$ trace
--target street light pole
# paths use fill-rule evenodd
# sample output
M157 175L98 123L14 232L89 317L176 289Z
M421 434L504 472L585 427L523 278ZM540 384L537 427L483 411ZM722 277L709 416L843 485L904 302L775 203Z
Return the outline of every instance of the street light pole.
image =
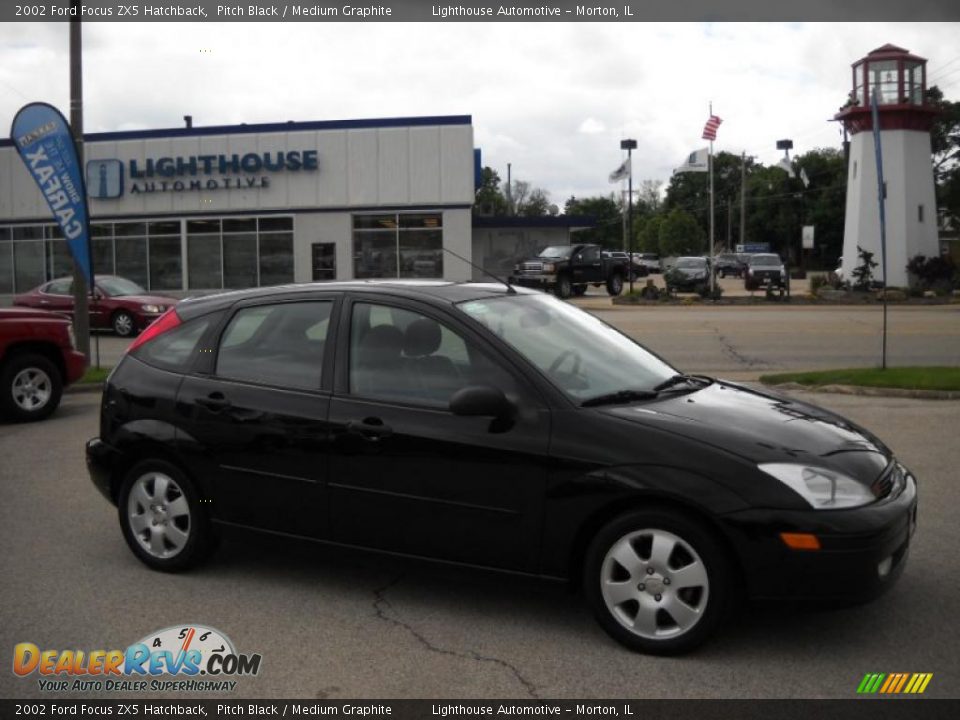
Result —
M634 290L633 255L634 248L633 237L632 210L632 198L633 194L632 183L632 150L637 148L637 141L634 139L625 139L620 142L621 150L626 149L628 153L628 158L627 162L628 170L628 262L627 270L629 285L629 292L632 294Z
M70 122L76 145L79 168L84 168L83 129L81 23L79 15L71 19L69 25L70 78ZM84 354L89 365L91 359L90 344L89 297L88 279L84 275L79 265L74 263L73 286L74 306L73 323L78 350ZM73 0L72 7L76 10L79 3Z

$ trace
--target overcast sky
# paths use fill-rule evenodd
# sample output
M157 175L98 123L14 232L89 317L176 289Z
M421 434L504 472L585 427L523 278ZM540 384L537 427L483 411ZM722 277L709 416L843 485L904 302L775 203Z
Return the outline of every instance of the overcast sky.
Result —
M634 182L650 178L665 180L688 153L706 144L700 138L710 102L723 120L715 150L754 155L766 165L777 161L776 139L793 138L796 152L839 145L838 124L829 121L850 91L850 63L888 41L929 59L928 77L954 99L960 97L960 23L841 24L458 23L140 24L114 22L84 24L84 99L86 132L182 126L184 114L192 114L196 125L458 114L471 114L483 161L505 176L508 161L515 177L545 189L560 208L566 198L618 191L606 178L621 162L620 138L635 137ZM0 126L8 128L17 109L28 101L43 100L69 111L68 27L66 23L0 25Z

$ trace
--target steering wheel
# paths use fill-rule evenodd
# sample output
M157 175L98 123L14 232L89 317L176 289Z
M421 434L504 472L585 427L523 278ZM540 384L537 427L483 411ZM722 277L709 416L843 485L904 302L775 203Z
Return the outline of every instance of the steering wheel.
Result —
M581 363L581 355L577 350L571 349L562 352L553 362L548 369L548 373L552 375L557 373L562 365L568 358L572 358L572 366L569 374L575 376L579 374Z

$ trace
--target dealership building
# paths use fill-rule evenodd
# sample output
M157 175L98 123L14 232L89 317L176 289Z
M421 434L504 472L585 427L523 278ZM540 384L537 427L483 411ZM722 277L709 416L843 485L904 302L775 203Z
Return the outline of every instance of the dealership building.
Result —
M470 115L198 127L85 135L86 184L90 202L92 256L96 273L126 276L153 291L179 294L317 280L368 278L442 278L466 281L479 273L456 255L483 266L488 259L474 254L472 210L479 173L479 151L475 150ZM0 142L0 298L28 290L49 279L70 274L72 267L66 244L42 196L9 140ZM487 230L478 248L495 248Z

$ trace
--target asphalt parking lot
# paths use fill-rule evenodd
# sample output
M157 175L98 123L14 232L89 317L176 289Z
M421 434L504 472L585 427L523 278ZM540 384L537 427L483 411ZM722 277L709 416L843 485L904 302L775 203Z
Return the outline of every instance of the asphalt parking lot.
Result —
M690 657L667 659L636 655L618 646L599 629L577 595L558 584L376 556L276 538L248 535L230 535L207 565L183 575L153 573L135 560L122 541L114 510L90 484L83 465L82 443L97 432L98 394L69 394L52 419L35 425L0 425L0 513L5 551L0 562L0 647L10 652L16 643L30 641L45 649L121 649L156 629L187 623L204 623L226 632L242 652L263 654L261 675L244 679L230 697L379 698L852 697L865 672L934 672L926 697L956 697L960 691L959 631L956 616L960 586L960 528L956 522L956 470L960 461L955 429L960 425L960 402L817 395L811 398L868 426L884 438L921 479L920 524L905 573L891 592L869 605L843 610L800 612L777 608L744 611L712 642ZM35 677L23 679L0 672L0 697L43 697Z

